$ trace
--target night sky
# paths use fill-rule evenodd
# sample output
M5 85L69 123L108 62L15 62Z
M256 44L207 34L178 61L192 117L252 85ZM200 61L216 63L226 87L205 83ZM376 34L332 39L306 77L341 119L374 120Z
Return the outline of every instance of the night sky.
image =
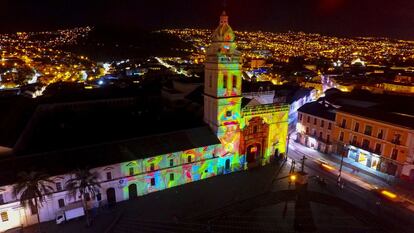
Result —
M264 30L280 32L290 31L318 32L323 34L345 36L360 36L365 35L394 37L414 40L414 0L227 0L227 9L232 27L239 30ZM0 31L6 32L50 29L75 26L94 25L112 26L120 28L142 29L176 28L186 27L213 28L217 25L217 18L223 8L223 0L101 0L97 1L87 0L23 0L0 0Z

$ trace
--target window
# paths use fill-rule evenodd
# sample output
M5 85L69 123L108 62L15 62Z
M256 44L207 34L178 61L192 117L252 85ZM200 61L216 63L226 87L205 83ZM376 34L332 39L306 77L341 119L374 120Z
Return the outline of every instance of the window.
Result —
M342 128L346 128L346 119L343 119L341 125Z
M226 117L231 117L232 115L232 111L226 111Z
M64 199L60 199L59 198L58 203L59 208L63 208L65 206L65 202Z
M228 80L227 75L223 75L223 88L226 89L227 87L227 82Z
M322 139L323 137L323 133L321 131L319 134L319 138Z
M395 135L394 133L394 139L393 137L392 143L399 145L401 142L401 134L396 133Z
M150 166L150 171L154 171L155 169L154 163L151 163Z
M392 151L392 153L391 157L393 160L397 160L398 156L398 149L394 148Z
M107 172L106 175L107 180L112 180L112 176L111 172Z
M318 124L317 123L317 119L315 117L314 119L314 125Z
M344 139L344 132L340 132L339 141L343 141Z
M1 218L2 222L7 222L9 220L8 217L8 213L6 212L1 212L0 216L1 214Z
M354 131L359 132L359 124L360 123L356 122L354 127Z
M330 143L330 135L328 133L327 138L327 142Z
M174 181L174 174L172 173L170 173L170 181Z
M172 159L170 159L169 162L170 167L173 167L174 165L174 160Z
M314 133L312 133L315 138L317 134L316 129L312 129L312 132Z
M151 186L155 186L155 178L151 178L151 182L150 180L151 183Z
M375 153L380 155L381 153L381 144L379 143L377 143L375 147Z
M307 119L307 123L310 123L310 116L308 116Z
M329 122L328 127L329 130L333 129L332 128L332 124L333 123Z
M357 137L355 134L352 139L352 140L351 144L356 145L357 143Z
M133 176L134 174L134 169L135 168L131 167L129 169L129 176Z
M306 134L309 134L309 127L306 127Z
M62 186L61 182L57 182L55 183L56 185L56 190L58 191L62 191Z
M237 88L237 76L235 75L233 75L233 85L232 83L233 88Z
M258 129L259 128L255 125L254 127L253 125L253 133L257 133Z
M192 158L190 154L187 158L187 162L190 163L192 162Z
M366 125L365 128L364 134L370 136L371 136L372 132L372 126Z
M321 120L321 127L324 127L324 120Z
M370 143L370 141L366 139L363 139L362 146L363 149L369 149Z
M102 196L101 193L97 193L99 194L96 194L96 199L97 201L101 201L102 200Z
M384 135L384 133L382 129L380 129L378 133L378 136L376 136L380 139L383 139Z
M34 206L29 205L31 212L32 215L36 215L38 212L37 208L33 205Z
M0 204L4 204L5 203L3 194L0 194Z

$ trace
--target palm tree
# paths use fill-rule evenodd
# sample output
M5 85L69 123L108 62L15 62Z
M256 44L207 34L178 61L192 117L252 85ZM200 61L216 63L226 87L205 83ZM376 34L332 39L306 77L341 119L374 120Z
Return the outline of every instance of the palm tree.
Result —
M88 169L78 169L73 172L71 179L66 182L66 188L69 192L69 196L73 197L75 200L78 195L81 197L84 210L85 211L87 226L90 226L90 222L86 202L86 196L89 196L91 198L95 198L96 194L101 186L98 181L99 176L97 172L92 172Z
M17 184L13 188L13 193L16 198L20 197L20 202L23 207L30 207L31 210L36 210L37 217L38 223L38 229L41 233L40 224L39 209L45 201L44 197L54 190L50 185L55 183L49 179L49 175L41 172L32 171L30 172L22 172L18 174L18 180Z

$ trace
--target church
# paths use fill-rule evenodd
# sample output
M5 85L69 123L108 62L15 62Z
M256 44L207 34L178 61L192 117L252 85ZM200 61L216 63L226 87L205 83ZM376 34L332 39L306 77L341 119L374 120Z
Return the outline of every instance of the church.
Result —
M88 207L93 208L131 199L154 192L219 175L260 167L285 156L288 127L288 118L289 106L262 102L252 98L243 98L241 69L242 55L237 49L235 34L229 24L227 15L223 12L220 18L219 25L212 35L212 42L207 51L205 63L204 96L204 126L185 130L107 143L40 154L14 160L0 161L0 167L6 170L11 167L25 169L34 165L42 166L41 161L49 160L48 172L55 184L54 191L39 210L41 222L54 220L57 212L75 200L69 198L64 186L71 176L70 172L79 167L89 167L92 172L97 172L100 176L101 187L96 198L88 201ZM0 181L0 212L2 219L0 223L0 232L18 226L25 226L37 223L36 217L29 208L23 208L13 194L14 174L19 170L10 171L10 175Z

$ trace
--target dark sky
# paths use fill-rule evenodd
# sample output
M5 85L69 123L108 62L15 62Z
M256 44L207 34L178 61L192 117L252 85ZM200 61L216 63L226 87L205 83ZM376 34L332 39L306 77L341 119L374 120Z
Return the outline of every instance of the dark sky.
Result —
M278 31L282 32L290 30L294 31L317 32L330 35L351 36L368 35L410 39L414 40L414 0L227 0L227 10L230 16L231 25L236 29L260 30ZM101 0L97 1L87 0L0 0L0 31L39 30L43 29L81 25L101 25L128 28L149 28L188 27L215 28L223 6L223 0Z

